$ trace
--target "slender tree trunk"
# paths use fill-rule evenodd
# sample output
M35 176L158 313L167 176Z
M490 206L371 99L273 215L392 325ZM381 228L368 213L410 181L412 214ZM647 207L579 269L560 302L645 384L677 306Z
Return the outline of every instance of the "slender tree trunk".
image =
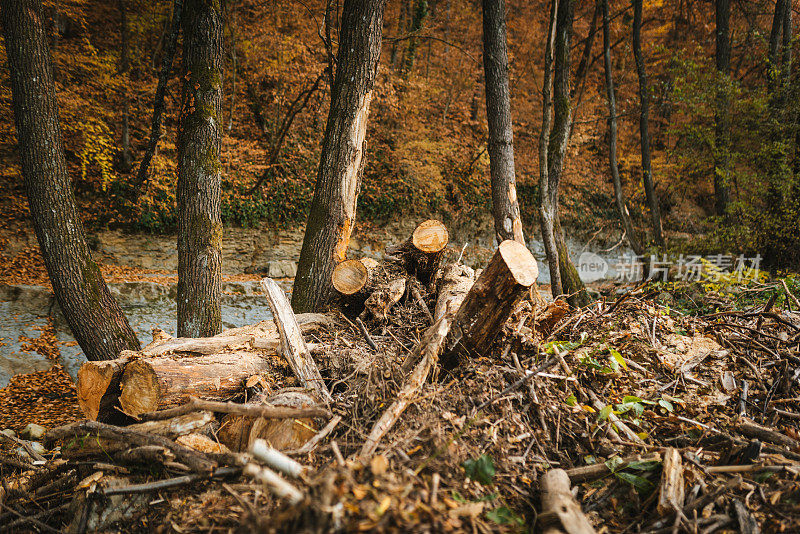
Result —
M552 0L547 37L545 48L544 69L542 93L543 97L543 114L539 140L539 207L542 237L551 278L551 292L554 298L563 294L559 265L559 256L555 238L556 204L557 197L550 188L548 157L548 147L550 139L552 124L552 74L553 52L556 30L556 22L559 6L559 0Z
M221 257L222 231L220 198L221 192L221 167L220 160L222 117L222 25L219 3L215 0L187 0L183 21L184 48L183 59L185 71L183 79L181 122L178 138L178 175L177 194L178 218L178 336L183 337L209 337L221 332Z
M572 125L572 105L570 95L570 74L571 62L570 55L572 28L574 13L574 0L561 0L557 15L554 48L553 68L554 72L553 95L554 106L553 115L553 127L548 149L548 172L549 188L555 212L554 236L558 253L558 261L563 293L568 296L568 301L575 306L579 307L589 303L588 295L576 269L571 261L560 221L559 208L559 186L562 173Z
M66 165L51 67L52 63L47 44L41 0L2 0L0 4L10 75L13 107L18 138L23 177L35 230L44 262L60 307L76 339L89 360L114 359L124 349L138 350L139 342L117 303L111 295L89 251L82 222L78 214Z
M618 126L612 61L610 47L610 21L608 0L598 0L602 13L603 47L606 92L609 115L609 162L613 183L616 203L625 232L632 249L637 256L643 254L643 250L633 226L624 196L618 167L617 154L617 132Z
M646 195L646 199L650 210L654 241L660 247L664 247L664 242L659 204L656 194L652 177L649 126L649 90L645 64L641 46L642 0L633 0L634 15L633 24L633 47L639 83L639 93L641 106L640 113L640 133L642 177Z
M783 22L786 6L789 0L777 0L774 10L769 42L768 55L768 72L769 88L771 93L777 93L778 81L780 78L779 73L781 69L780 65L781 59L779 55L779 48L783 26Z
M397 24L396 37L400 38L405 31L406 19L407 17L409 0L401 0L400 3L399 15ZM397 69L399 62L398 57L399 45L399 41L395 40L392 44L390 56L390 64L395 71Z
M786 1L784 5L784 13L782 25L782 50L781 73L780 85L781 95L781 104L784 109L789 101L789 95L791 87L792 57L792 9L791 2Z
M123 121L121 141L122 147L120 161L120 167L123 172L128 173L132 168L132 162L130 146L129 95L127 84L123 91ZM120 28L121 42L119 71L120 75L126 75L129 68L129 55L127 11L127 0L119 0L118 4L120 12Z
M234 118L236 93L237 71L236 37L236 8L235 1L231 1L230 12L229 30L230 36L230 48L232 63L232 78L230 102L228 123L226 129L229 134L232 130Z
M162 58L162 63L153 103L153 112L150 138L142 160L139 167L133 187L134 195L138 198L144 191L148 177L149 166L155 153L158 142L162 135L164 104L167 85L171 74L177 40L181 25L181 14L183 6L183 0L174 0L171 24L169 32L165 37L166 42Z
M716 29L716 51L715 55L717 74L717 84L715 102L715 158L714 179L716 215L721 216L726 214L730 200L729 177L730 127L730 61L731 57L729 24L730 16L730 0L715 0Z
M404 60L403 75L408 77L413 67L416 59L416 55L419 43L419 40L416 35L422 28L428 15L428 4L427 0L415 0L411 23L409 30L413 35L409 40Z
M322 146L322 153L317 182L307 225L292 297L292 305L296 313L322 310L328 303L333 291L331 278L335 265L345 258L354 224L365 151L364 143L370 102L381 50L382 25L385 0L346 0L343 7L340 38L335 77L328 120Z
M493 212L498 243L510 239L525 243L516 189L513 141L513 126L510 101L509 71L506 39L505 6L504 0L483 0L484 68L485 72L486 102L489 137L488 150L490 158L490 166Z

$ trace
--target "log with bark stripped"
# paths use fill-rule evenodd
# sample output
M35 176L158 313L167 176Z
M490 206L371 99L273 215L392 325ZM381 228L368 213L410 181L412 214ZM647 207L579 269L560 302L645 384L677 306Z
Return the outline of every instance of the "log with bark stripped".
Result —
M399 245L386 247L386 253L400 259L408 273L414 275L424 284L428 284L438 269L449 240L449 234L444 224L439 221L431 219L425 221L418 225L408 240Z
M541 494L541 512L537 519L537 530L545 534L595 534L595 530L584 515L579 504L575 499L570 489L570 481L566 472L561 469L551 469L543 475L540 482Z

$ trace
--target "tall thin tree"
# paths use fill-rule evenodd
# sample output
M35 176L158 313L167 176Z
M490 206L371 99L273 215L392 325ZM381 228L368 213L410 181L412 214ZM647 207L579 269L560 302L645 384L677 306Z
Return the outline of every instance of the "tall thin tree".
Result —
M89 360L113 359L124 349L138 350L140 344L118 304L110 293L95 262L91 257L82 222L79 217L65 161L59 114L51 68L52 62L46 39L44 15L40 0L1 0L0 7L10 74L13 107L22 166L22 173L34 227L47 271L60 307L77 341Z
M385 0L345 0L343 7L340 38L330 109L322 146L322 153L314 196L307 224L292 296L292 305L295 312L318 311L326 306L332 294L331 276L335 265L345 258L355 220L357 202L361 182L368 114L380 56Z
M550 23L545 52L545 72L543 90L543 120L539 144L540 164L540 215L543 238L551 276L551 290L555 298L565 294L572 305L581 306L589 302L585 287L570 258L559 216L559 186L565 160L572 124L572 106L570 96L570 72L571 58L570 49L574 8L574 0L552 0Z
M729 173L730 139L730 93L731 87L730 72L731 50L729 25L730 17L730 0L715 0L716 40L715 59L717 74L717 79L715 101L715 138L714 161L714 181L716 214L722 216L726 214L730 200Z
M402 72L404 76L408 76L413 68L416 58L419 42L418 35L422 28L428 16L428 0L414 0L414 4L409 29L410 36L404 58L403 70Z
M513 138L513 124L511 110L508 60L504 0L483 0L483 27L485 86L489 142L488 147L490 166L493 212L498 243L504 240L513 239L525 244L516 189Z
M602 14L603 50L605 81L609 116L608 120L609 128L609 164L613 182L616 204L625 233L633 251L637 255L643 255L642 247L632 223L622 187L617 160L617 143L618 123L611 51L610 21L608 0L597 0Z
M651 216L651 223L654 240L657 246L664 247L664 242L659 203L653 182L651 162L651 147L649 129L649 89L645 61L642 51L641 40L642 12L642 0L632 0L634 11L632 33L633 48L639 85L640 111L640 136L642 179Z
M221 329L221 255L222 235L221 210L221 165L220 160L222 120L222 23L219 2L215 0L187 0L183 16L183 60L185 72L183 78L181 121L178 137L178 175L177 194L178 218L178 335L184 337L204 337L216 335Z

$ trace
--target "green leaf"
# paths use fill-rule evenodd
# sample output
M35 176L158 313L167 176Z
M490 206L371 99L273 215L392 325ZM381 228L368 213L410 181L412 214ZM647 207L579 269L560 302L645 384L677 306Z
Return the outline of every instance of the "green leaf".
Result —
M577 404L577 399L575 395L574 394L570 394L565 400L566 403L570 406L576 406Z
M490 485L495 474L495 469L492 458L484 454L474 460L467 460L462 465L465 471L467 477L484 485Z
M650 493L655 487L653 483L643 477L622 471L614 473L617 478L631 485L640 493Z
M658 401L658 405L661 407L665 409L670 413L674 411L674 407L672 403L669 401L662 398Z
M636 396L629 395L624 397L622 402L623 404L632 403L636 403L641 402L644 400Z
M626 467L626 469L629 469L646 472L651 471L658 469L662 462L656 461L634 461L629 463Z
M606 405L599 413L598 418L598 422L601 422L606 420L612 412L613 409L611 405Z
M607 468L613 473L620 467L623 463L622 459L616 456L604 462Z
M609 347L609 351L614 361L615 361L626 370L628 369L627 364L624 359L620 353L620 352L615 349Z
M514 524L518 526L524 526L524 519L504 505L493 510L488 511L486 514L487 519L499 525Z

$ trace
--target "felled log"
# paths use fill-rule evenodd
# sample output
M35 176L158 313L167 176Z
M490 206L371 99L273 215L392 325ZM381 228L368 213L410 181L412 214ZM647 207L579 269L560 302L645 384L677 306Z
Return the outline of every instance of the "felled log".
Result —
M316 434L316 425L313 418L309 417L300 419L292 418L270 419L231 414L223 418L218 435L219 441L234 451L245 451L257 439L263 439L279 450L292 450L300 448ZM244 406L259 407L268 406L276 408L306 409L317 405L318 401L306 391L292 389L288 389L272 395L260 395Z
M544 534L595 534L595 530L583 514L580 506L574 498L570 490L570 481L566 472L561 469L551 469L544 474L540 480L541 496L541 512L537 519L537 529Z
M279 331L281 342L281 353L288 362L295 375L304 386L315 391L323 402L332 402L332 398L308 349L303 338L302 333L285 293L280 288L275 281L269 278L265 278L261 281L261 286L265 293L273 316L273 320Z
M242 392L244 381L250 376L262 373L285 374L279 371L286 364L275 354L269 354L265 351L255 352L237 352L196 356L167 356L137 359L127 364L120 382L121 390L119 401L122 412L132 416L182 405L192 396L210 400L226 400Z
M438 320L448 312L455 313L464 301L465 298L475 281L475 273L473 269L460 263L454 263L448 265L443 269L441 277L438 282L438 295L434 311L433 318L434 322Z
M365 298L369 288L374 278L374 272L378 263L370 258L363 258L361 259L351 259L340 262L334 269L331 280L334 287L340 294L347 296L355 296L363 293Z
M486 354L516 305L526 292L536 281L538 274L537 264L530 251L521 243L511 240L506 240L500 245L486 268L471 287L456 315L447 343L446 350L468 356L475 354L482 355Z
M424 284L428 284L439 267L443 253L447 246L449 239L449 234L444 224L439 221L431 219L425 221L418 225L408 240L398 246L386 246L386 254L399 258L407 272L415 276Z
M123 351L120 358L114 360L86 362L78 372L77 393L79 407L87 418L105 421L112 421L120 416L119 398L121 393L120 382L126 366L132 361L159 356L174 355L184 357L192 357L237 351L241 353L265 354L275 359L280 346L280 334L272 321L263 321L258 324L227 330L211 338L171 338L159 330L154 330L154 341L141 351ZM295 317L303 334L331 327L334 322L328 315L313 314L300 314ZM214 394L205 399L216 400L224 400L227 393ZM191 360L201 369L205 359ZM211 357L210 361L219 361L219 358ZM282 369L281 365L269 368Z

